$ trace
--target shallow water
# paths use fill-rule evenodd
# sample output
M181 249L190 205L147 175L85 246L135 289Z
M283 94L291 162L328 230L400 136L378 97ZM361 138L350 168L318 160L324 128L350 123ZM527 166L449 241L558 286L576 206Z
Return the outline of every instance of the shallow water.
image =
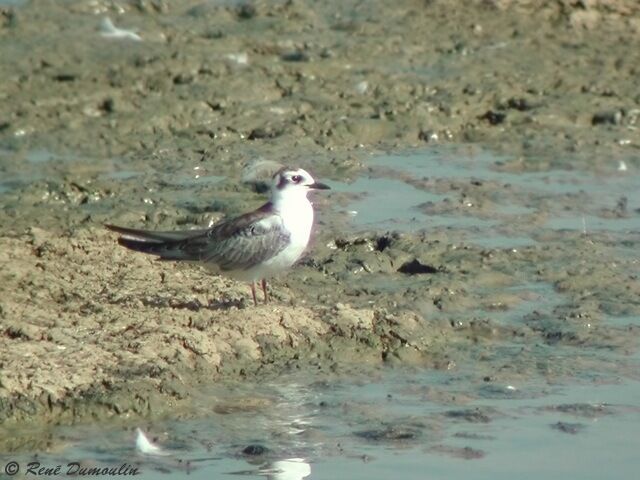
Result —
M520 166L516 172L508 171L507 160L485 151L468 151L443 148L398 155L378 155L369 161L370 173L350 183L333 182L336 191L355 195L346 203L346 209L353 218L352 224L355 229L383 229L407 231L453 230L466 233L468 242L491 248L515 248L537 244L536 237L546 231L576 231L586 233L600 231L624 233L640 231L640 216L628 206L640 205L640 183L636 173L628 170L619 172L613 163L609 172L587 172L572 170L527 171Z
M348 211L354 218L354 224L363 227L409 230L415 227L415 221L424 221L424 215L417 206L429 200L436 201L443 199L443 195L429 193L418 189L400 180L391 178L361 177L351 183L347 183L335 181L331 183L331 188L337 192L355 194L356 198L349 202Z
M96 429L92 427L61 428L51 432L54 454L39 455L37 459L44 467L79 462L86 466L136 466L145 478L154 478L160 471L177 477L187 472L194 478L218 478L232 474L250 478L303 478L310 472L309 478L388 478L401 470L403 478L533 478L561 474L565 478L632 478L638 466L635 436L640 415L640 383L633 381L605 383L585 382L562 386L528 382L505 385L483 382L470 371L453 373L417 370L376 372L369 377L315 381L301 376L290 376L263 385L229 384L198 392L201 413L210 412L201 420L171 421L140 425L150 439L162 449L161 455L145 455L136 450L135 426ZM12 458L24 467L34 458L23 455ZM273 472L274 467L289 470L289 474Z

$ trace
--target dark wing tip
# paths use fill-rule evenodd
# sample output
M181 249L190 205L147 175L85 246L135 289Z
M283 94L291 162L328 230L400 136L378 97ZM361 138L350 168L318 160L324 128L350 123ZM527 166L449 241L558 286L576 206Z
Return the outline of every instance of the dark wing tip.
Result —
M122 234L129 234L135 231L135 230L124 227L117 226L117 225L110 224L104 223L106 224L103 224L106 229Z
M149 242L137 240L132 239L124 237L118 237L118 244L132 250L141 252L150 253L158 247L158 244L154 244Z
M133 240L138 242L155 243L155 244L162 243L169 239L162 237L162 233L158 232L149 231L122 227L110 224L104 224L105 228L111 231L113 231L121 235L118 240L122 246L124 244L120 241L125 239L129 240Z

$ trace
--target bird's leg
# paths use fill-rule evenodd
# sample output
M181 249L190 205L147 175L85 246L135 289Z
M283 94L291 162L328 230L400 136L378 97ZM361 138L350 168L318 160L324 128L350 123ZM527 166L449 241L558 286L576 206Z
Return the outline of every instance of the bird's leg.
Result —
M258 304L256 296L255 283L256 282L251 282L250 286L253 299L255 307L256 306L259 305Z
M262 289L264 294L264 298L265 304L268 303L269 299L267 288L267 283L265 279L262 279L261 282Z

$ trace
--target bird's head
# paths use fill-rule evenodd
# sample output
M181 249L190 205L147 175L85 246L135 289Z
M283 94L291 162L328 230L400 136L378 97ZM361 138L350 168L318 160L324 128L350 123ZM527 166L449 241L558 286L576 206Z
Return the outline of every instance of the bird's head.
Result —
M301 196L306 197L308 190L325 190L331 188L323 183L316 182L310 174L305 170L300 168L296 169L285 167L277 172L273 177L272 188L272 199Z

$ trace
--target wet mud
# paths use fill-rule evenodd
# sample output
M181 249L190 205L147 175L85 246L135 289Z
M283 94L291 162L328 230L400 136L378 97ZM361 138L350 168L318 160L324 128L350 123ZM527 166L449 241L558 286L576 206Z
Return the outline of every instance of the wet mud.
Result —
M639 61L640 9L636 2L493 1L461 2L161 2L27 2L0 8L0 207L0 419L5 429L88 420L194 415L194 393L222 381L261 381L295 370L324 375L361 374L386 366L415 366L450 372L473 365L474 379L486 388L532 378L541 382L590 381L638 377L640 204L637 68ZM330 194L314 196L317 221L310 251L290 273L272 282L273 303L253 307L246 285L211 275L196 266L161 263L120 248L102 223L161 229L200 227L258 206L264 199L264 179L281 164L301 165L332 186ZM420 426L388 424L354 433L371 442L406 440L422 435ZM494 412L460 407L442 413L450 421L475 423L492 420ZM141 40L103 36L99 24L108 16L118 28L134 29ZM462 458L481 458L484 451L433 444L432 450ZM35 437L5 437L0 450L34 449ZM581 424L564 422L549 427L579 436ZM432 390L424 394L432 400L451 401L448 394Z

